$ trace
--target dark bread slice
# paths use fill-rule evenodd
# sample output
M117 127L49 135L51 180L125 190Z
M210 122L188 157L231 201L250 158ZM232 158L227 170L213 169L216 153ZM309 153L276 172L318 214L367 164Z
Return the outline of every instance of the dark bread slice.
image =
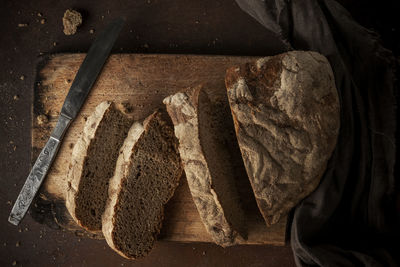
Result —
M175 128L175 134L179 140L179 149L191 193L203 223L215 242L223 247L233 245L245 235L244 224L244 214L239 201L239 197L235 183L235 178L232 165L227 147L218 140L218 136L224 131L223 127L216 122L212 105L205 92L199 86L177 94L167 97L164 101Z
M93 114L88 117L81 135L74 147L72 154L70 169L68 175L68 188L66 200L66 205L69 212L76 223L91 232L101 233L101 217L104 211L108 193L108 184L109 180L113 175L116 162L119 154L119 150L132 124L132 120L127 115L122 112L118 106L110 102L103 102L96 107Z
M158 111L148 117L144 122L144 126L138 122L133 124L121 149L113 177L110 181L109 190L109 199L102 219L103 225L103 233L109 246L122 256L131 259L139 258L147 255L152 248L157 236L160 232L163 216L164 206L172 196L179 182L182 171L177 145L177 140L174 135L172 124L168 119L168 115L164 114L165 120L162 113Z

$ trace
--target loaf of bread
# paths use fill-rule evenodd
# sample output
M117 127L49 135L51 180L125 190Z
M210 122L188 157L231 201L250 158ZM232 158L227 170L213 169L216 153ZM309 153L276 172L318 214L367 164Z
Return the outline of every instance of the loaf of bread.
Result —
M237 137L246 169L260 210L268 226L276 222L316 188L326 168L329 159L335 147L340 123L338 95L331 67L327 59L319 53L313 52L294 51L271 57L262 58L255 62L231 68L227 70L225 81Z
M119 150L132 124L132 120L113 103L109 102L103 102L96 107L93 114L87 118L83 131L73 149L68 178L68 189L66 197L66 206L72 217L78 225L91 232L97 233L101 233L101 217L104 211L107 197L109 179L113 176L115 165L119 154Z
M102 230L107 242L111 248L124 257L134 259L147 255L153 246L157 236L160 231L163 218L164 206L172 196L179 183L182 170L178 149L178 142L173 132L173 126L167 114L157 111L148 117L143 124L137 123L133 124L121 149L115 169L114 177L110 180L107 205L102 218Z
M174 124L175 134L179 140L179 150L191 193L203 223L215 242L223 247L233 245L244 235L240 235L244 232L244 218L242 209L240 204L228 151L224 145L218 142L216 138L224 129L213 120L213 111L209 100L205 92L199 87L189 89L185 92L175 94L164 99L164 103L171 118Z

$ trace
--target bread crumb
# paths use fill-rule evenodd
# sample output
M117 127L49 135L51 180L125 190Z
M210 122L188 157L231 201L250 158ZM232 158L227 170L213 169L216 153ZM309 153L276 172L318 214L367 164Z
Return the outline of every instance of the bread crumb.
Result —
M6 203L8 205L12 205L12 203L9 199Z
M96 31L94 29L90 29L89 33L92 34Z
M18 95L14 95L13 98L13 100L17 101L18 99L19 101L19 96Z
M142 46L145 48L149 48L149 45L147 43Z
M18 27L26 27L29 25L26 23L20 23L19 22Z
M42 114L42 115L37 116L36 120L37 120L38 125L42 125L48 122L48 120L47 116L46 116Z
M45 24L46 23L46 19L44 18L43 17L40 21L41 24Z
M22 231L22 229L18 229L18 232L21 233Z
M42 13L38 12L37 15L38 17L42 17Z
M80 13L78 11L70 9L67 9L64 14L63 18L62 19L64 28L63 31L65 35L74 35L78 29L76 28L82 24L82 17Z
M30 230L28 229L30 228L26 227L24 229L26 232Z
M23 76L22 74L20 77L20 80L24 80L25 78L24 74Z
M5 242L4 241L3 246L7 246L7 243Z
M20 247L20 243L19 240L16 244L16 247Z
M53 42L53 46L56 46L57 44L57 42Z
M14 260L12 263L12 266L16 266L17 265L17 261Z
M206 254L205 250L204 252L203 250L202 255L205 256Z

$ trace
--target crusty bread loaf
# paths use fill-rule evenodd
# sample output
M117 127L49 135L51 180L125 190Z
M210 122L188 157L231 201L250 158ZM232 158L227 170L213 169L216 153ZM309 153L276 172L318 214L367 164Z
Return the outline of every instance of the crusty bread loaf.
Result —
M101 233L101 217L104 210L107 198L108 184L109 180L113 175L116 162L120 149L132 123L128 116L123 113L114 103L108 102L103 102L96 107L93 114L88 117L81 135L74 147L71 160L70 169L68 175L68 189L66 199L66 207L76 223L91 232L97 233Z
M313 52L294 51L271 57L262 58L255 62L228 69L226 76L226 86L238 141L246 169L260 210L268 226L276 222L316 188L326 168L329 159L335 147L340 123L339 118L339 102L333 74L328 60L319 53Z
M229 154L226 147L218 141L216 137L224 131L223 126L217 124L213 118L213 112L211 104L205 92L201 91L201 86L189 89L185 92L175 94L163 100L169 114L174 124L175 130L175 134L179 140L179 149L191 193L202 220L206 228L216 243L222 246L227 246L234 245L244 231L244 218L237 191L234 179L233 168L230 161Z
M177 140L174 135L172 125L166 113L155 112L144 121L144 126L138 122L133 124L121 149L116 166L114 175L110 181L107 205L102 220L102 227L103 233L109 246L122 256L131 259L139 258L147 255L153 246L156 238L160 231L163 217L164 206L172 196L179 182L182 171L177 145Z

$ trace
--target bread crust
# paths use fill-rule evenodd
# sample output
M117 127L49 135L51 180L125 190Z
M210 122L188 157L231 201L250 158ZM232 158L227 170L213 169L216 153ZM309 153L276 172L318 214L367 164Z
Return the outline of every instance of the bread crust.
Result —
M255 62L228 69L226 76L226 87L238 141L244 162L258 205L267 225L275 224L305 197L311 193L318 185L327 165L329 159L335 147L340 125L340 111L339 100L332 70L328 61L324 56L315 52L293 51L271 57L262 58Z
M174 124L175 134L179 141L179 149L189 187L194 201L203 223L216 244L224 247L236 244L238 240L242 238L238 231L233 227L231 222L227 219L224 208L221 204L220 197L213 187L213 178L209 168L207 161L213 159L206 159L200 138L198 117L199 97L202 92L201 85L165 98L163 101ZM231 180L235 177L229 177ZM242 211L237 210L238 213Z

